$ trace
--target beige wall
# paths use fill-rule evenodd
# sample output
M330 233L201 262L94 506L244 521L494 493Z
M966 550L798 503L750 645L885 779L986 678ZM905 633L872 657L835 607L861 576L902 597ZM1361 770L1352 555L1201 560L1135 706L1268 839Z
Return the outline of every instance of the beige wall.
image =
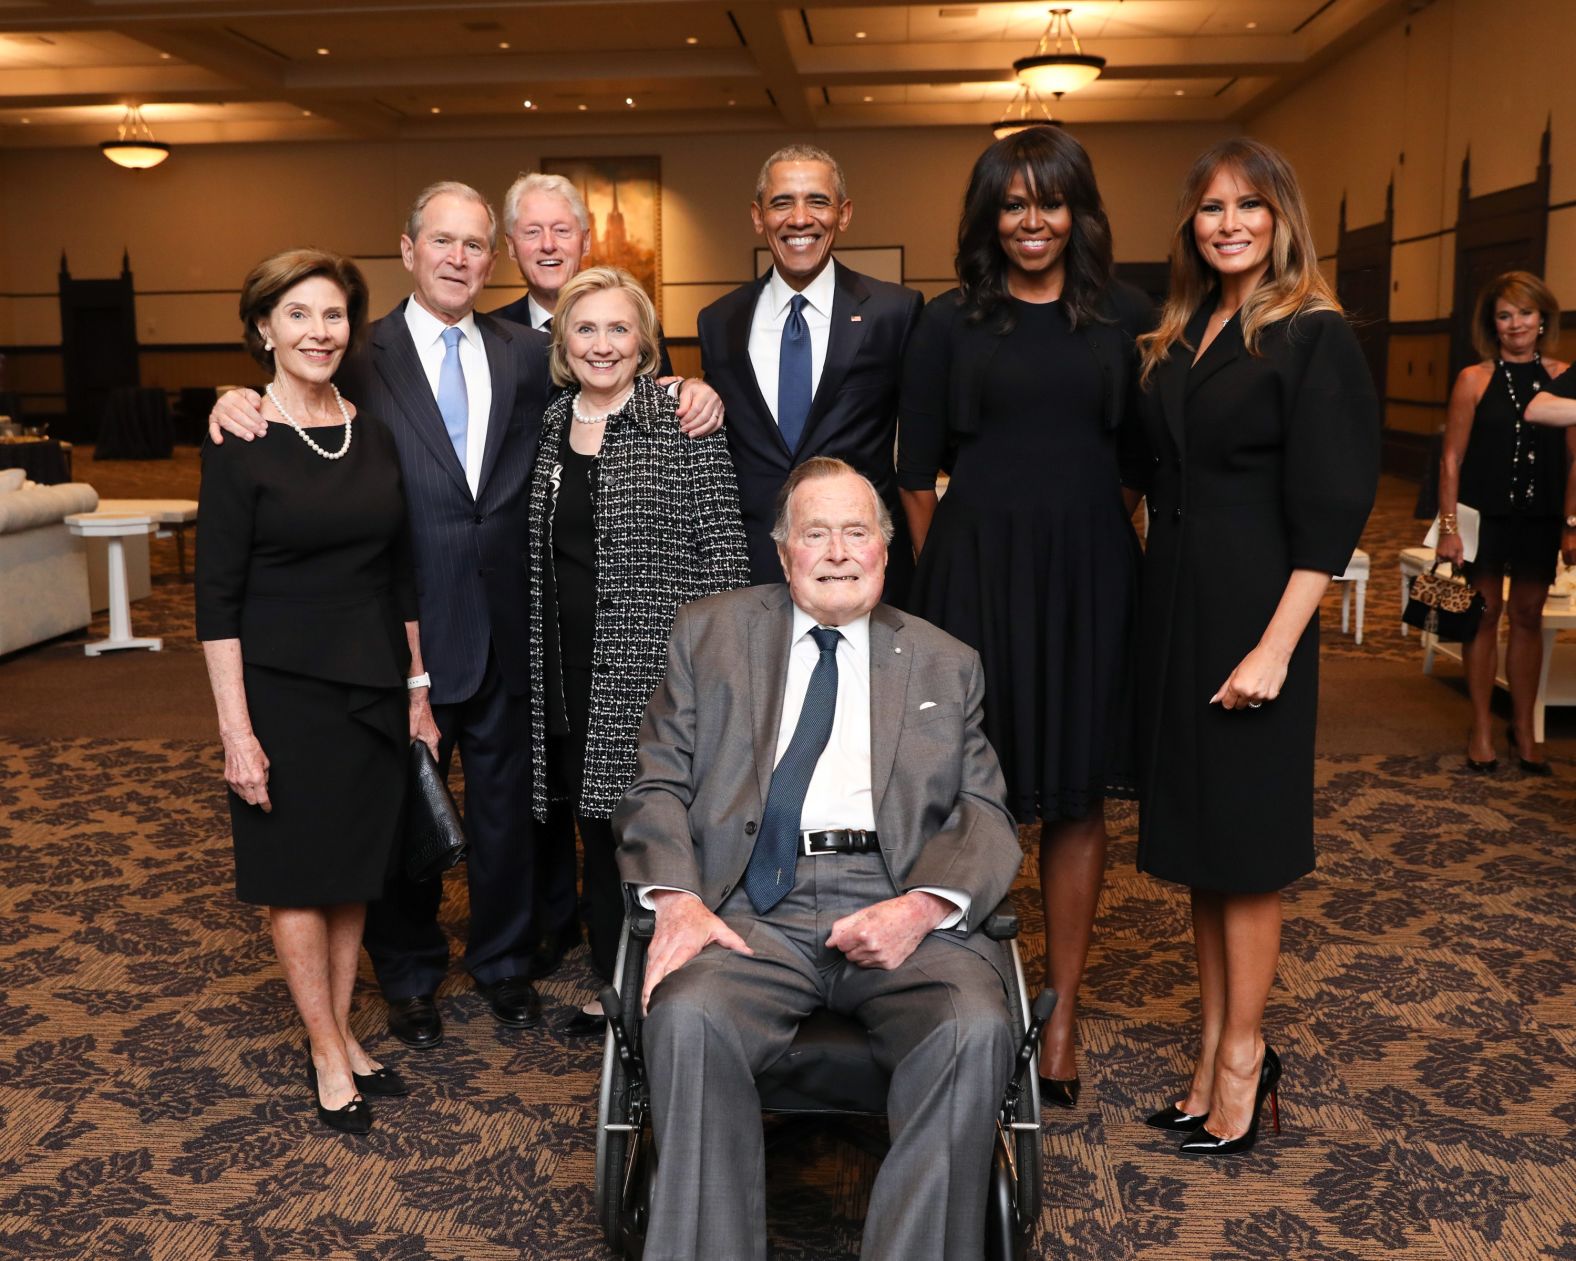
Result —
M139 336L145 344L224 342L235 336L234 289L252 263L273 250L309 242L357 256L394 254L402 215L416 190L437 178L460 178L499 198L513 176L543 156L656 152L662 157L664 315L671 336L692 336L698 307L751 276L754 244L747 208L759 163L786 135L669 136L607 141L245 145L184 147L160 168L139 174L115 169L92 150L13 150L0 155L0 294L33 294L37 297L0 297L0 345L50 345L59 341L56 277L60 252L66 250L74 277L118 275L122 248L129 249L138 295ZM929 294L949 286L957 212L969 167L985 141L974 129L828 133L819 137L844 163L856 209L847 246L904 246L907 278ZM1165 258L1176 185L1196 152L1236 128L1229 125L1086 126L1077 133L1094 158L1111 214L1119 261L1155 261ZM484 309L519 295L513 266L501 255ZM397 300L398 276L379 265L379 304Z

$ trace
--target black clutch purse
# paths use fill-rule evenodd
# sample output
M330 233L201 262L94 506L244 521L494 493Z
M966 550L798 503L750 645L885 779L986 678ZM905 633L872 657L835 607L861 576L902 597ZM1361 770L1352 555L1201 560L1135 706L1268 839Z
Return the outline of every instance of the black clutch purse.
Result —
M417 740L410 743L409 761L410 769L403 856L404 873L410 881L421 882L436 878L465 858L466 840L461 822L451 794L427 745Z
M1411 579L1408 602L1403 611L1403 621L1444 641L1465 644L1474 638L1486 607L1483 597L1477 593L1459 576L1449 577L1438 575L1439 561L1430 570Z

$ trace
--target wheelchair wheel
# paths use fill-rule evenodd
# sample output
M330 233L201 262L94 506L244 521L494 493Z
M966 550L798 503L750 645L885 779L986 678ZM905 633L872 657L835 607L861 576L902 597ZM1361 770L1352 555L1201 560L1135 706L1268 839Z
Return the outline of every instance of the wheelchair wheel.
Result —
M1011 1163L1003 1146L999 1141L994 1149L986 1207L986 1234L985 1261L1017 1261L1020 1256L1016 1218L1014 1177Z
M620 1223L623 1206L624 1172L628 1147L629 1133L609 1130L607 1126L627 1124L627 1081L610 1033L605 1035L603 1067L596 1138L594 1201L604 1238L616 1250L622 1253Z
M1031 1125L1032 1129L1013 1130L999 1135L992 1168L991 1211L995 1212L998 1177L1004 1173L1008 1179L1012 1229L1006 1236L1009 1250L998 1255L1016 1260L1027 1255L1038 1227L1043 1201L1043 1162L1039 1084L1037 1075L1032 1071L1027 1074L1024 1090L1018 1100L1015 1121ZM1015 1032L1021 1034L1029 1022L1029 990L1023 968L1021 955L1015 940L1012 944L1012 956L1019 998L1015 1012L1018 1022ZM1003 1140L1011 1145L1011 1160L1003 1144ZM994 1259L998 1253L988 1251L987 1256Z
M620 1255L637 1261L642 1254L649 1209L649 1191L653 1153L643 1098L632 1099L631 1085L610 1033L605 1034L596 1137L594 1204L605 1240ZM632 941L627 922L615 967L619 993L634 1008L639 999L643 979L644 943Z

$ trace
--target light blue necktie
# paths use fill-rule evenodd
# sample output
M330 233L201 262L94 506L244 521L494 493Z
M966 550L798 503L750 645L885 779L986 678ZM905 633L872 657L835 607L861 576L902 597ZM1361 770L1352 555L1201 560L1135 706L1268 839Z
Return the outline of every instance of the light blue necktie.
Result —
M468 421L468 396L460 359L459 343L464 334L458 327L450 326L444 330L442 337L446 350L440 369L437 396L438 406L462 470L466 469L466 452Z
M843 635L835 629L816 627L809 632L819 648L819 658L810 678L795 730L771 780L757 841L741 883L757 912L765 914L787 894L794 884L800 837L802 811L809 784L832 731L836 707L838 679L836 648Z
M778 421L782 437L790 453L796 451L802 437L812 400L812 353L810 333L803 312L807 299L800 293L791 298L789 314L784 324L780 344L778 395Z

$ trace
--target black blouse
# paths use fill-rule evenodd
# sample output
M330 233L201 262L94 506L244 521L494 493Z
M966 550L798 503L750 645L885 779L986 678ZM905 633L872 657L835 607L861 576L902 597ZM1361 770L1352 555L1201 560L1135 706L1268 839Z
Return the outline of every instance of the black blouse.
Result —
M416 593L399 463L392 437L382 424L362 413L355 418L351 448L343 459L327 460L311 450L288 424L276 423L252 443L234 439L204 447L197 533L196 628L199 641L239 638L244 661L318 678L371 687L402 686L410 661L403 623L417 619ZM317 444L333 452L343 444L343 426L310 429Z
M1470 437L1462 460L1458 500L1489 515L1563 516L1566 475L1565 431L1527 422L1521 418L1526 405L1541 388L1557 391L1561 381L1550 382L1546 368L1537 361L1525 363L1495 363L1488 385L1475 410Z

